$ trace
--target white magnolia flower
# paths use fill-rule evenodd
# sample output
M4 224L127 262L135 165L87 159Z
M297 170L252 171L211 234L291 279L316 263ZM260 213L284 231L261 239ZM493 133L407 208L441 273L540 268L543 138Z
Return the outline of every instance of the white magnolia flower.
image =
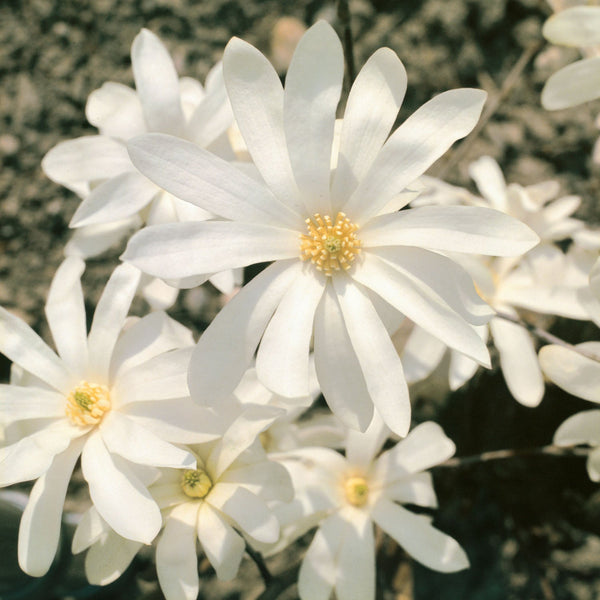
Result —
M414 514L401 505L409 504L431 508L438 507L430 473L423 471L453 456L455 445L434 422L428 422L414 428L406 438L376 458L387 436L388 430L379 423L372 424L366 433L350 432L346 445L346 457L326 448L305 448L287 453L284 463L290 470L296 491L296 498L291 505L281 505L276 511L281 521L283 542L275 546L278 550L318 524L318 529L302 562L298 584L301 600L327 600L334 589L337 600L367 600L375 598L375 555L373 525L377 525L417 560L432 569L445 572L457 571L468 567L468 558L455 540L433 527L428 516Z
M505 215L476 207L427 207L396 212L409 201L401 192L477 122L486 94L478 89L458 89L438 95L414 114L388 138L406 88L406 73L398 57L389 49L378 50L364 66L353 85L346 108L335 172L330 169L336 110L342 87L344 65L341 43L330 25L319 21L301 39L289 69L284 90L273 67L257 49L234 37L224 54L224 76L234 114L251 155L266 184L253 180L199 147L165 135L151 134L129 142L131 158L140 170L177 197L216 213L226 221L162 225L141 230L131 241L123 258L158 278L184 278L265 261L275 261L227 304L203 335L192 360L190 387L196 397L222 397L235 388L257 349L256 370L261 381L277 395L300 398L308 394L309 350L313 336L316 369L321 389L332 410L350 428L365 430L373 418L373 404L393 431L404 436L410 425L410 404L401 364L381 315L401 312L448 344L488 366L488 351L471 325L486 322L491 311L476 293L466 272L437 252L449 250L499 255L523 253L538 241L530 229Z
M551 16L546 22L543 29L543 36L554 44L576 47L591 51L588 56L561 69L550 77L546 83L542 92L542 105L549 110L556 110L572 107L596 99L600 96L600 6L573 6Z
M212 215L206 211L175 198L138 172L129 159L126 149L126 141L144 132L163 132L183 138L219 154L228 161L236 158L225 134L234 120L223 82L221 64L217 65L208 75L205 88L196 80L185 77L180 79L167 50L157 36L143 28L132 43L131 58L136 90L115 82L108 82L91 94L86 105L86 115L90 123L98 127L100 134L62 142L49 151L42 161L42 167L49 178L79 194L83 199L69 225L77 230L66 248L66 254L88 257L101 253L132 230L146 224L209 219ZM145 295L151 304L160 308L170 306L176 298L177 290L159 281L142 282ZM210 281L226 294L231 292L241 276L230 271L216 275Z
M245 406L219 440L189 447L197 462L197 468L185 470L162 469L160 477L148 488L164 512L164 529L158 540L156 551L156 563L160 586L167 600L196 600L199 590L196 539L215 570L219 579L228 580L235 577L245 549L245 540L267 544L275 542L279 536L279 523L267 505L267 501L290 501L294 490L285 467L268 460L257 438L281 411L259 406ZM90 547L86 559L86 573L91 584L106 585L122 574L142 545L123 538L111 529L92 509L83 518L76 531L73 541L73 551L77 553Z
M24 571L35 576L43 575L51 564L58 544L62 509L69 479L80 455L83 474L88 483L91 498L100 515L122 536L149 544L160 529L161 518L158 506L132 468L132 464L194 469L196 457L170 442L197 442L215 438L215 417L210 409L197 406L188 397L186 375L193 339L189 331L162 312L151 313L122 330L140 277L139 270L123 264L114 271L98 303L90 331L86 335L86 316L80 279L85 263L72 256L65 260L54 277L46 305L46 316L59 356L24 322L0 307L0 351L30 375L21 379L22 385L0 384L0 421L7 425L18 422L19 439L0 449L0 487L37 478L21 522L18 545L19 563Z

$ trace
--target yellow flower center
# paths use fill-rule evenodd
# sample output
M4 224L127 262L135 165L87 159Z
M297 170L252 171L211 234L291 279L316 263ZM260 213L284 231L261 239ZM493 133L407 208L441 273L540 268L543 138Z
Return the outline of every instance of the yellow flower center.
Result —
M72 423L76 425L85 426L94 425L100 422L103 416L111 407L110 395L107 386L82 381L69 393L65 410L66 414Z
M356 237L357 226L348 219L344 213L338 212L333 223L330 215L322 216L317 213L311 218L306 219L308 234L300 234L301 261L310 260L318 270L330 277L334 271L348 270L360 252L361 241Z
M360 476L352 476L347 478L344 484L344 489L347 501L354 506L361 507L365 505L368 500L369 488L366 479Z
M183 491L188 497L201 499L205 497L209 492L213 484L210 478L203 469L198 469L194 470L185 470L181 479L181 487Z

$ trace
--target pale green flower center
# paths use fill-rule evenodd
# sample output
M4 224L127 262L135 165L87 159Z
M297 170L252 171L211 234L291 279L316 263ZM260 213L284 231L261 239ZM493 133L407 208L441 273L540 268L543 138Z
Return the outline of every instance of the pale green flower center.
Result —
M104 415L111 407L110 395L107 386L81 381L78 386L71 391L67 397L67 403L65 409L66 414L73 424L81 426L86 426L98 424Z
M361 507L368 503L369 487L365 478L361 476L351 476L346 479L344 486L345 495L348 502L354 506Z
M181 487L184 493L189 497L203 499L209 492L213 485L212 481L206 472L202 469L197 469L193 470L185 470L181 479Z
M301 260L310 260L318 270L330 277L334 271L348 270L360 252L361 242L356 236L358 226L350 221L343 212L338 212L334 223L329 215L322 216L318 213L305 221L309 233L300 235Z

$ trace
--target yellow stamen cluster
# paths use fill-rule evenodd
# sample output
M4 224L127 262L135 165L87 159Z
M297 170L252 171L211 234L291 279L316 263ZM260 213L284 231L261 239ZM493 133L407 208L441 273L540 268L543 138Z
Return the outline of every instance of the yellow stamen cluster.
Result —
M103 416L111 407L109 389L105 386L82 381L69 393L65 410L66 414L72 423L76 425L85 426L95 425L100 422Z
M308 234L301 234L301 252L300 259L305 260L310 260L318 270L330 277L334 271L348 270L360 252L361 243L355 233L359 227L348 219L344 213L338 211L334 224L330 216L322 216L317 213L311 218L306 219Z
M348 502L354 506L361 507L367 503L368 499L369 489L368 484L365 478L360 476L351 476L346 479L344 486L345 495Z
M184 493L189 497L202 499L208 494L213 485L212 481L206 472L202 469L198 469L194 470L185 470L181 479L181 487Z

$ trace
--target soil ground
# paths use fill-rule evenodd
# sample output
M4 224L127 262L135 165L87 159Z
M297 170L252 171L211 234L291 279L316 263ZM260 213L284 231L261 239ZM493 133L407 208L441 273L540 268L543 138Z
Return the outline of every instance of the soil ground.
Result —
M180 74L203 79L233 34L241 37L268 53L272 28L281 16L295 16L307 25L322 17L336 24L334 3L321 0L202 0L120 0L1 0L0 11L0 304L22 317L47 339L42 304L70 233L68 223L79 202L73 194L49 181L40 170L41 159L57 142L96 132L85 120L84 108L88 94L108 80L133 85L129 54L131 42L142 26L158 33L173 55ZM584 459L531 456L434 472L440 504L435 523L462 543L473 565L469 571L452 575L436 574L414 563L392 544L383 543L379 557L379 598L429 600L592 600L600 597L600 490L586 478ZM399 119L403 120L431 96L447 89L465 86L485 88L493 98L524 51L541 40L541 26L551 11L543 0L357 0L350 3L358 67L378 46L388 46L397 52L407 67L409 87ZM579 194L585 200L577 216L598 224L599 167L591 162L591 151L598 133L593 121L600 110L599 102L549 114L540 107L541 86L551 73L577 57L577 52L543 45L466 155L446 176L450 182L471 186L466 171L469 161L485 153L497 158L509 182L532 184L551 178L559 180L564 194ZM534 410L522 408L510 397L499 372L482 373L462 391L439 399L424 387L413 397L415 422L435 418L456 443L458 456L500 448L530 447L550 443L555 429L567 415L591 406L549 387L542 405ZM37 593L26 580L18 580L25 597L50 599L62 597L161 598L146 557L140 558L129 575L110 590L81 589L82 561L65 558ZM245 560L239 576L232 584L219 584L207 564L201 561L202 599L256 599L263 587L254 563ZM121 250L117 247L102 258L90 261L84 280L91 309ZM205 303L201 310L185 295L172 314L200 330L214 314L216 302ZM554 331L571 342L599 338L596 327L566 321L554 323ZM14 532L8 523L2 542L9 565L3 569L0 597L6 599L16 551ZM298 549L269 564L277 574L299 559ZM84 490L75 482L68 509L77 509ZM0 356L0 381L8 379L9 363ZM293 586L280 598L296 598ZM431 170L439 174L447 158Z

